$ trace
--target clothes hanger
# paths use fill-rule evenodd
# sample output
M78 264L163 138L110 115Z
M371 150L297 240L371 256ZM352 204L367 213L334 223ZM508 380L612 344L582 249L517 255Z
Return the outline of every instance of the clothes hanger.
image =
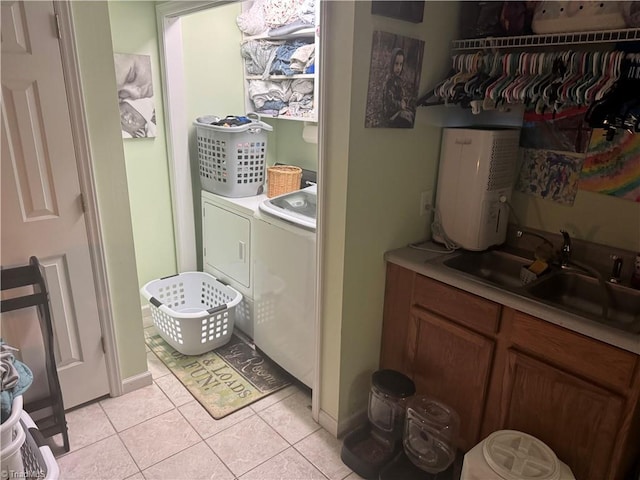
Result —
M516 72L517 54L509 53L504 55L503 64L503 75L501 78L488 88L485 98L489 97L489 104L492 110L496 108L503 102L502 94L505 88L512 82L515 77Z
M589 105L589 93L593 91L593 88L601 82L606 76L606 67L613 52L595 52L592 59L591 69L589 73L589 77L577 90L576 94L579 99L579 103L582 105Z
M555 75L553 77L542 89L540 98L536 106L536 112L542 114L547 109L551 109L555 112L555 103L557 99L558 90L562 83L563 79L567 74L568 70L567 64L572 52L561 52L554 61L552 68Z
M538 66L538 74L535 80L531 84L527 93L530 105L539 113L541 113L539 109L544 105L544 101L542 95L544 88L556 78L558 74L555 67L558 57L558 53L542 53L539 65Z
M614 56L614 61L609 64L611 78L607 82L596 94L596 100L587 111L585 118L592 127L606 128L606 140L611 140L618 129L622 128L635 130L637 121L633 120L627 123L626 116L631 111L635 112L637 106L640 102L637 93L640 89L640 72L636 73L636 66L633 57L621 53Z
M518 92L522 85L526 80L527 75L526 64L529 60L529 54L521 53L516 58L515 63L517 66L515 70L515 75L511 83L507 85L502 93L502 98L505 103L518 103Z
M583 98L581 94L588 85L593 79L596 74L594 71L595 66L600 60L601 52L587 52L583 54L582 75L573 86L569 87L568 92L568 96L569 102L575 105L583 105L584 103Z

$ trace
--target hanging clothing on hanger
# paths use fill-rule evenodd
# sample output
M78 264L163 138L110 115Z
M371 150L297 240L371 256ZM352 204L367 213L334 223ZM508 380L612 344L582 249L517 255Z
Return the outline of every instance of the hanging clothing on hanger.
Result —
M453 55L452 60L452 69L447 77L421 99L420 105L435 104L458 105L464 108L471 108L474 113L522 103L540 114L576 107L586 107L601 99L612 90L620 78L622 60L631 56L620 51L605 52L585 52L565 51L560 52L528 52L506 53L495 52ZM639 75L640 66L634 64L626 67L627 76ZM627 87L620 95L631 100L636 97ZM630 111L635 112L635 102L626 105ZM612 98L604 105L611 105ZM616 96L616 103L621 101ZM603 117L600 111L598 118Z

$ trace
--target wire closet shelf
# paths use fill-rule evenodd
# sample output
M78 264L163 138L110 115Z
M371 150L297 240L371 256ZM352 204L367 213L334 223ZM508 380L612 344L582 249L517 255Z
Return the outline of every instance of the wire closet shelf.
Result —
M552 46L578 44L587 44L610 43L624 42L640 40L640 28L630 28L628 29L595 31L545 34L503 37L491 37L471 39L460 39L452 41L452 50L456 51L467 50L476 50L510 48L538 46Z

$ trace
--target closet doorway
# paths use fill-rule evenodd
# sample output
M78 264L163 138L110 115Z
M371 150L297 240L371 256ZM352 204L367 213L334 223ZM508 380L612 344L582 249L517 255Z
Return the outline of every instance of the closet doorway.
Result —
M200 215L198 182L193 181L192 174L199 175L190 158L190 132L193 121L187 107L188 102L189 84L184 67L185 56L184 25L187 16L240 3L226 0L207 1L170 1L157 6L157 15L165 121L171 188L178 272L197 270L201 231L195 217ZM315 365L312 390L312 417L318 422L319 413L321 318L320 305L322 278L321 272L322 258L323 205L324 191L322 180L323 176L322 119L322 71L316 73L315 107L317 114L318 141L317 146L318 202L317 212L316 271L315 350ZM326 31L325 10L320 2L317 21L320 39L324 37ZM240 56L240 45L234 40L229 40L225 50L237 49ZM211 41L219 41L225 36L212 34ZM319 50L319 64L324 65L323 50ZM217 116L228 112L207 112ZM276 120L285 123L294 122L287 120Z

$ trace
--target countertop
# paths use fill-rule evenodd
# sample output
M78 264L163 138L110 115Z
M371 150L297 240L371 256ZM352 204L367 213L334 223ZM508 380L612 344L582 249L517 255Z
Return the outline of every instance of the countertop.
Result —
M268 198L264 193L259 195L246 197L227 197L223 196L203 190L201 193L203 199L207 199L216 203L219 205L225 206L232 209L249 216L252 216L258 211L259 205L262 201Z
M437 252L422 250L410 247L406 247L391 251L385 253L385 260L430 278L531 315L581 334L634 353L640 355L640 335L628 333L593 321L585 318L513 293L500 288L488 285L458 271L447 267L437 262L429 262L443 255L456 255L442 252L442 246L429 242L419 246L421 247L439 251Z
M221 207L231 210L247 217L253 217L253 218L277 225L300 236L304 236L315 241L316 237L315 230L294 223L286 219L262 212L259 207L261 202L269 198L265 193L259 195L247 197L227 197L203 190L201 193L203 200L207 200Z

